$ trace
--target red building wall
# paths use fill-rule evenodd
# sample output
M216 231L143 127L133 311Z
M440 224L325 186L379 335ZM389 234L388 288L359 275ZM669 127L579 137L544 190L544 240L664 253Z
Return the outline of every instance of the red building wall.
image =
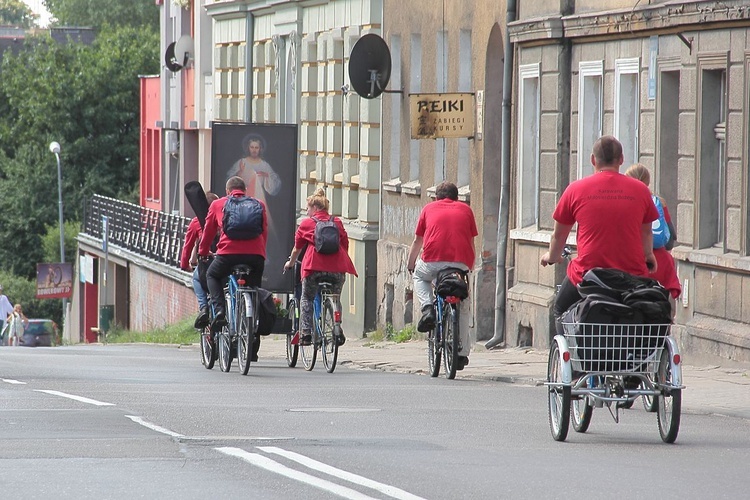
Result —
M140 126L141 130L140 143L140 204L145 207L162 211L161 191L162 187L162 141L161 128L156 125L160 118L160 78L157 76L141 77L140 83L141 107L141 115Z

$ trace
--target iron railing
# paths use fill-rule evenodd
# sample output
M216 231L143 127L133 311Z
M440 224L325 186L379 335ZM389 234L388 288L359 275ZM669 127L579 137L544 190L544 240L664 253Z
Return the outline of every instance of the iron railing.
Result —
M108 232L108 245L113 245L154 260L172 266L179 267L180 256L189 219L180 215L162 212L119 200L98 195L94 195L91 199L86 201L82 233L103 240L103 216L107 216Z

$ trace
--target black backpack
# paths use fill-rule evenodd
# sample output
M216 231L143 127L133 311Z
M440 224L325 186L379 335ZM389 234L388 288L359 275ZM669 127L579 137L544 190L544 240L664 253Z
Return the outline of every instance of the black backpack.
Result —
M223 216L222 229L224 233L229 239L236 240L247 240L256 238L263 232L263 221L264 213L262 204L256 199L248 196L228 196L223 209L224 214Z
M315 217L311 217L316 223L314 234L314 246L316 251L321 254L334 254L338 252L340 244L340 237L338 225L336 223L334 217L330 217L328 221L324 221L320 220Z

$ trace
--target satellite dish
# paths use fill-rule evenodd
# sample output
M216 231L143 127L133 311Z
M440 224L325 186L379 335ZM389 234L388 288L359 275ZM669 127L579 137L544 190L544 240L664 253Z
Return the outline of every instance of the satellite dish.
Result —
M188 65L188 62L191 56L193 56L194 47L193 40L189 35L182 35L177 41L174 50L175 56L179 64L180 64L184 67Z
M176 42L171 42L168 46L165 53L165 64L168 69L173 72L179 72L183 67L183 65L179 63L176 57L175 52L175 48Z
M363 36L357 41L351 51L349 63L349 78L352 85L357 94L366 99L372 99L379 96L385 89L389 81L391 69L391 56L387 44L379 35L369 33Z

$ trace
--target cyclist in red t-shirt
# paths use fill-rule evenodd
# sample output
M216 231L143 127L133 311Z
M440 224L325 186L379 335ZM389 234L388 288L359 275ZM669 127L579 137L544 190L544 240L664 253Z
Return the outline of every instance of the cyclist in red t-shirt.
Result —
M330 215L328 211L329 207L329 202L323 189L319 188L315 193L307 198L307 213L308 217L302 220L295 234L295 244L290 256L284 266L285 270L293 268L299 255L307 248L302 259L301 271L302 283L302 290L300 304L300 342L305 345L309 345L312 340L313 314L313 302L318 291L320 282L327 282L332 284L333 294L340 294L346 279L346 272L357 277L357 272L348 254L349 242L348 236L341 220ZM314 236L316 225L315 219L322 221L329 221L332 217L339 230L339 247L337 252L328 254L319 253L316 249ZM344 345L345 337L342 331L340 337L336 339L339 345Z
M594 175L572 182L563 193L553 213L554 231L549 244L549 250L541 258L541 266L563 261L562 252L573 225L577 223L577 255L568 265L566 278L561 285L555 303L553 312L557 320L573 304L581 298L576 287L580 283L585 272L595 267L614 268L639 276L647 276L657 268L657 262L653 252L652 222L658 218L658 212L652 200L649 189L642 182L619 173L619 169L623 162L622 146L614 136L602 136L594 145L590 159L595 171ZM558 333L562 329L558 322Z
M458 190L454 183L445 181L436 186L436 200L426 205L420 214L415 232L415 237L411 245L408 258L407 268L413 275L414 289L421 306L422 315L417 327L419 332L428 332L435 327L436 316L433 305L433 297L432 282L444 268L457 268L468 271L474 266L475 255L473 238L478 235L474 214L469 205L458 201ZM459 369L468 364L468 355L470 351L468 332L465 328L462 332L461 351L458 365Z

